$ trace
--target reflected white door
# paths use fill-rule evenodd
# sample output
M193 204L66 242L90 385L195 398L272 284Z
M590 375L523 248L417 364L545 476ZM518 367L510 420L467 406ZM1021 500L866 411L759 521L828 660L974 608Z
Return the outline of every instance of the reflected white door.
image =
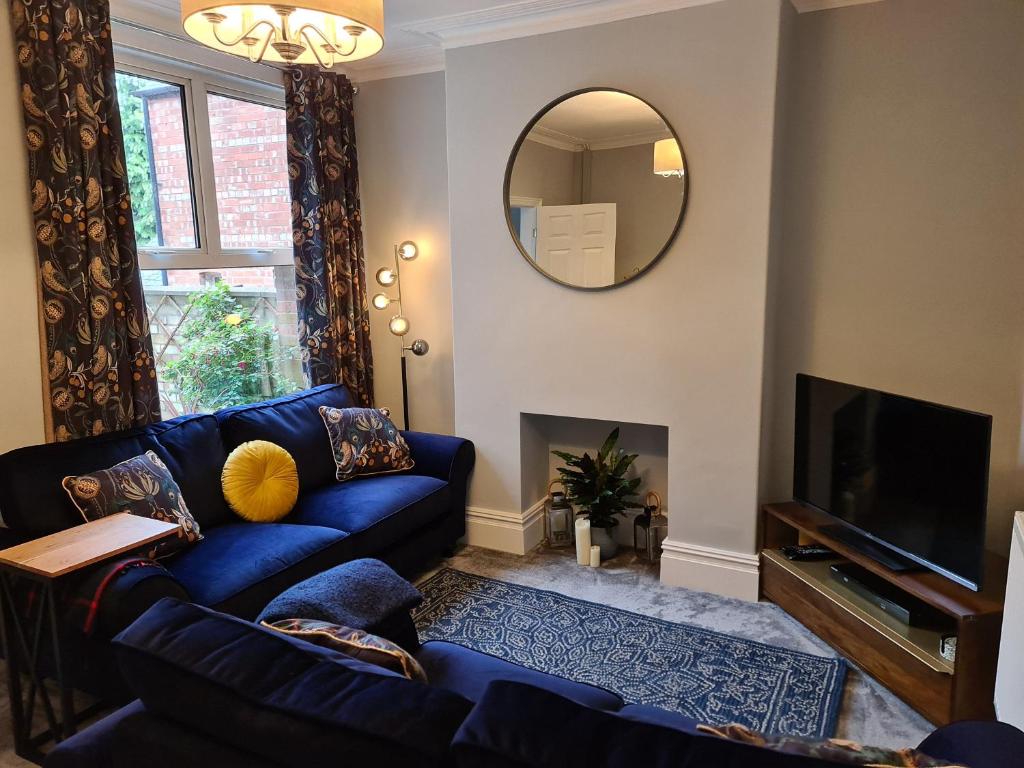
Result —
M612 203L562 206L542 206L537 209L537 263L544 271L565 282L584 287L600 287L614 284L615 277L616 204Z

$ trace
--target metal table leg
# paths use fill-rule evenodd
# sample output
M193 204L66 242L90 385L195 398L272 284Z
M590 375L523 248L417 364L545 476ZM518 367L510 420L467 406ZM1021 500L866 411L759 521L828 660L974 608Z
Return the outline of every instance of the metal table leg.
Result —
M72 690L65 683L56 602L52 581L40 582L39 604L24 617L30 625L26 627L15 601L11 575L0 571L0 615L2 627L2 637L7 663L8 685L15 750L17 755L41 765L44 755L39 748L50 741L59 742L75 732L77 719L74 711ZM60 696L61 716L59 721L39 669L40 651L48 629L50 636L57 684ZM33 718L37 699L41 702L49 729L39 734L32 735ZM23 694L22 675L29 677L28 695Z

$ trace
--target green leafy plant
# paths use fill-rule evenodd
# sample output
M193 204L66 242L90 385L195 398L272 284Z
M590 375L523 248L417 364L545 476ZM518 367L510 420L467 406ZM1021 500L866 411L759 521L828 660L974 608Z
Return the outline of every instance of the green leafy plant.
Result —
M282 373L283 365L290 355L280 350L274 326L254 320L232 294L226 283L219 282L212 287L191 295L186 308L186 318L180 330L180 356L167 364L163 375L178 389L178 398L186 410L194 412L211 411L228 406L256 402L296 390L298 386Z
M616 449L620 431L616 427L608 436L595 458L585 452L582 456L560 451L552 451L568 465L557 470L571 502L586 509L592 526L605 529L615 527L626 509L642 508L642 504L632 499L641 481L639 477L627 479L626 475L638 454L626 454L623 449Z
M132 203L132 212L137 244L144 246L160 245L157 241L156 209L149 157L150 148L146 131L142 100L134 92L154 83L145 79L118 71L116 78L122 127L124 154Z

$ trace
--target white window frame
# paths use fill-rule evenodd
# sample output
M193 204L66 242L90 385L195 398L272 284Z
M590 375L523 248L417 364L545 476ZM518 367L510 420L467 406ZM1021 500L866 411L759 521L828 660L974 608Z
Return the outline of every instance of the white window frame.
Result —
M221 242L207 96L211 94L285 109L284 86L253 80L171 59L164 55L115 46L115 70L158 80L182 87L196 228L198 248L180 248L139 246L138 251L140 269L205 269L284 266L294 264L292 247L270 248L223 248Z

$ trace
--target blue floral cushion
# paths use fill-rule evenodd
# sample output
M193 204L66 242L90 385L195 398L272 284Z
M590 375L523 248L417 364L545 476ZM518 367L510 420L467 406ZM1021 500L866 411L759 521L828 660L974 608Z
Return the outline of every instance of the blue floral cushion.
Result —
M817 740L793 736L760 734L738 723L722 726L697 725L698 732L783 753L817 758L833 764L866 768L964 768L947 762L930 757L914 749L891 749L861 745L852 741L837 739Z
M337 481L342 482L362 476L403 471L415 466L407 443L391 420L387 411L369 408L333 408L321 405L319 411L327 429L334 455Z
M189 511L179 487L165 465L152 450L119 463L107 469L83 475L65 477L62 484L72 501L88 522L121 512L179 524L178 537L157 542L147 553L150 558L167 556L202 539L199 525Z
M428 682L426 674L416 659L402 647L386 639L364 631L314 619L291 618L270 623L262 622L265 627L344 654L360 661L390 670L409 679L424 683Z

